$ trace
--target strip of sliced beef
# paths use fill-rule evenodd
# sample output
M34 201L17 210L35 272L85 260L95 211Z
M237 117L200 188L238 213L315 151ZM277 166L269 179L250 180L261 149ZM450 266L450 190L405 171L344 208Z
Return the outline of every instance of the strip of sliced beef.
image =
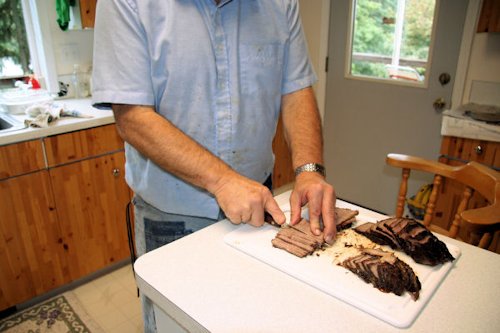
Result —
M322 234L318 236L313 234L310 230L309 222L303 218L299 223L293 226L281 228L275 237L272 241L273 246L284 250L299 257L303 257L312 254L317 249L322 247L324 243L323 236Z
M405 218L397 218L393 217L373 223L366 223L355 228L355 231L365 236L374 242L381 245L387 245L396 250L401 250L410 256L418 263L433 266L455 260L448 250L445 244L432 234L424 225L413 219Z
M413 300L419 299L419 294L421 287L420 281L410 266L399 259L392 253L376 249L361 249L361 253L356 256L348 258L338 265L346 268L364 280L365 282L370 283L383 292L390 292L400 296L406 291L409 292Z
M335 220L337 232L351 227L354 222L356 221L355 216L359 215L359 211L346 208L343 208L335 207L334 214L335 212Z
M289 228L298 232L311 238L317 243L321 244L321 246L324 242L324 237L322 233L320 235L316 235L312 233L309 222L305 219L302 219L300 222L293 226L290 226Z
M297 256L302 257L311 254L316 250L321 248L324 244L324 238L323 234L317 235L313 234L310 229L310 225L308 221L303 218L299 223L293 226L281 228L275 237L272 241L273 246L284 250ZM337 230L341 230L350 227L355 220L355 216L358 215L358 211L344 208L335 207L335 218ZM265 217L267 222L274 224L272 218L269 214Z
M304 257L310 254L311 252L307 250L304 249L296 244L290 243L279 238L275 238L271 241L273 246L277 248L282 249L298 257Z

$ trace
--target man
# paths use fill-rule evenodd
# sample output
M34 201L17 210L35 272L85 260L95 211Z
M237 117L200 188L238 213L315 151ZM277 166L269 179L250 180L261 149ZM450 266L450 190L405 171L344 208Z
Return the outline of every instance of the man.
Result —
M279 225L285 222L285 217L267 186L273 167L272 143L278 118L281 114L296 173L296 183L290 199L292 224L299 222L302 206L308 203L311 229L319 235L323 221L325 240L330 243L335 235L333 209L335 202L334 189L324 180L320 119L311 85L317 80L308 58L296 0L109 0L98 2L94 40L93 104L112 106L118 131L126 143L126 180L135 193L136 246L139 255L226 217L234 224L245 223L260 227L264 222L264 213L268 212ZM146 326L154 322L153 318L146 318Z

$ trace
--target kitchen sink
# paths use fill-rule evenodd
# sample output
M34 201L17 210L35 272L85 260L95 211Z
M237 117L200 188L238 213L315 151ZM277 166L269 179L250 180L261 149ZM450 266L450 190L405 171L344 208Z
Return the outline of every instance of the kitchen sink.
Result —
M4 113L0 113L0 134L7 132L14 131L26 128L26 125L12 116L8 114Z

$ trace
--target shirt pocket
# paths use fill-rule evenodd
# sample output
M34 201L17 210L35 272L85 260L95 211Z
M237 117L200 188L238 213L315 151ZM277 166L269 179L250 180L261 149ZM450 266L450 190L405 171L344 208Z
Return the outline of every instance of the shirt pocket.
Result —
M240 51L241 91L243 95L260 95L264 94L269 95L281 94L281 89L283 69L283 62L284 46L279 43L272 43L270 44L244 44L240 45Z

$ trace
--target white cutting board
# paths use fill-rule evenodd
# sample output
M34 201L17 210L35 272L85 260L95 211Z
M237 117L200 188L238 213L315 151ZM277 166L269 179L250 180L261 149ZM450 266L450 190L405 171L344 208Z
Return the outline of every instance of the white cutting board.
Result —
M398 253L398 257L410 265L418 276L422 286L419 299L414 302L407 292L402 297L391 293L384 293L366 283L353 273L342 267L334 264L332 256L322 254L318 256L314 254L304 258L299 258L284 251L273 247L271 241L279 230L275 227L268 225L258 228L247 225L242 225L237 229L227 234L223 239L227 244L293 277L397 327L404 328L410 326L424 307L459 257L461 253L459 248L451 244L446 244L451 254L456 258L454 262L432 267L415 263L408 255ZM375 218L367 216L361 212L357 217L357 225L366 222L377 222ZM353 208L348 205L341 205L347 208ZM282 207L286 214L287 207ZM307 217L307 211L303 216Z

